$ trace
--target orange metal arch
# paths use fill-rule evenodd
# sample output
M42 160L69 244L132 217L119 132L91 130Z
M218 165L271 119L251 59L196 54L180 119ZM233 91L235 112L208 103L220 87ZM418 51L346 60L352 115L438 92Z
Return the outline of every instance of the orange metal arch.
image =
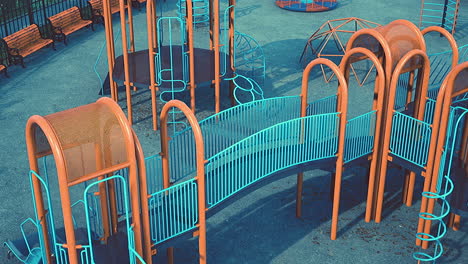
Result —
M384 128L385 129L382 150L379 185L376 207L376 214L375 218L376 222L380 222L381 220L386 173L389 155L390 150L389 150L394 107L396 92L399 77L404 69L405 65L412 59L419 56L423 59L421 83L419 83L419 91L416 97L415 113L417 119L422 120L424 116L424 112L430 72L430 62L426 53L421 50L412 50L405 54L396 66L391 78L390 89L388 95L387 111L385 115Z
M76 245L69 190L70 186L76 184L111 173L115 168L105 168L99 171L83 176L79 179L69 183L66 178L68 174L62 145L55 130L48 120L41 116L37 115L30 117L26 125L26 140L30 169L39 173L37 150L35 135L36 129L41 129L45 136L51 149L56 165L57 173L66 238L66 246L68 250L69 263L74 264L78 264L78 256L76 250L80 245ZM101 98L96 103L107 107L115 116L121 127L127 152L127 162L120 164L122 168L128 167L129 173L130 184L129 184L133 208L139 208L139 200L135 199L138 193L137 171L133 135L130 125L126 119L124 114L118 105L111 98ZM49 240L46 223L43 219L46 213L42 197L42 192L40 183L37 178L33 178L33 187L39 219L42 219L41 224L43 228L43 232L48 261L52 259ZM141 253L141 233L139 224L135 225L135 241L136 251ZM132 210L133 221L140 224L140 216L137 210Z
M385 72L379 60L375 54L369 50L361 47L356 47L346 52L341 62L340 67L341 70L344 74L347 81L349 80L352 56L358 54L363 54L372 62L376 69L377 74L375 80L374 97L373 110L377 110L376 121L376 128L380 128L382 124L384 104L385 84ZM379 160L380 147L381 133L381 129L377 129L374 138L374 148L372 154L369 176L368 191L366 208L365 221L370 222L372 214L372 209L376 187L375 185L376 181L376 173Z
M384 53L384 57L383 58L379 58L384 67L387 86L389 85L392 69L393 61L392 63L391 51L390 47L385 39L382 34L377 31L374 29L362 29L351 35L346 47L346 52L354 47L352 46L357 39L357 38L364 35L368 35L374 38L378 41L382 48Z
M104 24L106 36L106 43L108 63L109 77L111 97L113 100L118 101L117 85L113 80L113 66L115 62L115 58L114 37L112 23L110 7L109 0L103 0L102 3L103 8L103 12Z
M189 86L191 98L190 102L191 110L195 113L196 108L195 97L195 91L196 87L195 78L195 65L194 50L193 27L193 3L191 0L186 2L186 19L187 37L187 41L189 57Z
M136 158L138 165L138 173L140 196L140 200L141 212L147 212L141 214L141 225L142 240L143 238L142 245L143 258L147 264L151 264L152 262L151 242L150 233L150 227L148 199L147 186L147 181L145 159L142 147L140 142L135 132L133 132L133 137L135 144Z
M455 39L454 39L453 35L443 28L438 26L431 26L422 30L421 33L423 36L430 32L437 32L439 33L446 38L450 45L452 50L452 68L456 66L458 63L459 55L458 46Z
M150 86L149 88L151 92L152 112L153 130L158 130L157 123L157 113L156 92L158 89L158 85L155 78L155 57L157 45L157 35L156 33L157 29L156 7L153 0L147 0L146 4L147 16L147 25L148 47L149 68L150 82Z
M163 106L160 118L161 124L161 153L164 189L170 187L169 170L169 150L168 141L169 139L167 129L169 111L175 107L182 111L186 117L192 129L194 135L196 151L196 158L197 174L196 178L198 182L198 206L199 222L198 226L199 230L199 263L203 264L207 262L206 249L206 204L205 181L205 163L204 146L202 132L198 122L194 114L186 104L178 100L171 100Z
M119 13L120 17L122 45L122 49L124 66L124 75L125 77L124 84L126 88L127 112L128 120L132 125L133 121L133 112L132 108L131 89L130 77L129 60L129 49L127 43L127 25L125 11L125 7L124 0L119 0L119 5L120 11ZM132 21L130 18L129 23L131 28L133 28L133 24L130 24ZM131 42L134 41L131 36ZM132 33L133 33L131 30L130 37ZM129 18L131 14L129 13ZM131 7L128 9L131 10Z
M336 165L335 180L333 198L332 220L331 233L330 235L332 240L336 240L338 225L338 219L341 185L341 181L343 169L344 159L345 131L346 129L347 117L348 91L346 79L338 66L328 59L318 58L309 63L304 70L302 79L301 102L301 116L305 117L306 113L308 93L309 77L311 71L315 66L324 65L330 68L334 73L339 81L338 92L338 97L337 112L340 112L338 143L337 158ZM299 173L297 177L296 215L297 217L301 217L302 199L302 195L303 173Z
M422 191L427 191L436 192L436 188L440 166L441 159L444 148L445 139L447 134L448 123L450 114L450 109L453 97L468 92L468 87L456 92L453 91L456 78L460 73L468 68L468 61L455 66L445 79L441 87L438 95L434 113L433 131L432 133L427 168L427 173ZM423 197L421 204L421 212L432 213L434 209L435 199L428 200L427 198ZM423 232L430 233L431 221L420 218L418 225L418 233ZM415 244L422 245L424 249L428 247L427 241L420 242L422 240L417 239Z
M59 184L63 186L67 184L60 175L66 175L66 171L64 155L58 139L50 123L44 118L42 116L34 115L28 119L25 132L26 136L26 143L30 168L29 169L39 173L38 161L36 155L37 151L36 149L35 132L38 128L42 130L47 137L52 152L56 163L57 173L59 180ZM45 219L46 211L44 207L41 184L38 179L34 177L32 180L37 211L38 219L44 219ZM65 211L64 214L64 222L67 239L67 243L71 248L75 248L75 238L73 230L73 222L66 218ZM49 236L47 230L47 222L42 220L41 223L47 258L48 263L52 263L52 254ZM62 207L67 205L71 208L71 204L68 189L66 194L61 190ZM69 253L69 259L77 259L76 250L71 250ZM72 229L70 233L70 225Z

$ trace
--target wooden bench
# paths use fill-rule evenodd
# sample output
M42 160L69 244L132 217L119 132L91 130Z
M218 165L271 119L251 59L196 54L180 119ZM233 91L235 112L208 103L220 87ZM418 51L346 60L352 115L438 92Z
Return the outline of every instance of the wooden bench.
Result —
M141 11L142 4L146 2L146 0L132 0L132 6L137 8Z
M88 3L91 7L93 18L94 23L99 23L99 21L104 21L103 16L104 12L103 5L103 0L89 0ZM119 0L109 0L110 5L111 13L112 14L118 13L120 11L120 7Z
M2 73L4 73L7 78L8 76L7 69L6 65L2 64L1 63L0 61L0 73L4 72Z
M54 35L54 39L58 41L63 41L66 46L67 44L67 36L76 31L90 25L94 32L93 24L91 20L86 20L82 19L80 11L78 7L72 7L62 12L48 18L49 21L52 26L53 33Z
M23 68L25 67L23 58L46 46L51 45L55 51L54 41L50 39L44 39L41 35L38 27L35 23L10 35L4 38L3 39L7 47L8 53L8 60L13 64L21 64Z

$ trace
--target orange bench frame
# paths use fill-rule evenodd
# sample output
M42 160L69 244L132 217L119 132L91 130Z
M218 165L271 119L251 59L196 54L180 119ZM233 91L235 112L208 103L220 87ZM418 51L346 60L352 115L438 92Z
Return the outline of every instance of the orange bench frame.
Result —
M86 20L82 18L81 12L79 8L75 6L50 17L47 19L52 27L53 36L54 40L59 41L63 41L66 46L67 44L67 36L87 26L91 26L91 27L94 32L93 21L91 20Z
M55 50L54 40L50 39L43 38L40 32L39 27L35 24L33 24L16 32L2 39L6 45L8 53L8 61L12 64L21 64L24 69L25 67L23 58L49 45Z
M3 64L0 64L0 73L1 73L3 72L6 77L8 77L7 68L7 66Z

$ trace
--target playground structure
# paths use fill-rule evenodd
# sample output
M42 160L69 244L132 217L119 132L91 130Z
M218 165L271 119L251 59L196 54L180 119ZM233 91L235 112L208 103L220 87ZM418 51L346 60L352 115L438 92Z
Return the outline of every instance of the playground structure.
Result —
M408 173L403 191L403 200L409 207L412 203L416 172L425 177L416 244L421 245L423 249L427 249L429 241L434 242L434 253L430 254L422 252L415 253L414 258L423 261L434 261L442 255L443 249L440 239L446 233L446 226L442 219L451 211L447 198L452 192L451 170L458 171L447 157L456 157L455 152L466 149L466 143L460 141L463 124L453 131L450 127L448 132L441 132L437 123L453 122L457 124L463 122L466 109L466 91L459 87L464 84L454 84L460 91L452 96L457 96L453 102L461 105L459 115L442 113L438 110L445 104L451 105L452 101L439 100L445 96L443 91L439 92L437 101L431 100L429 88L430 66L429 57L424 53L426 49L423 36L430 32L437 32L448 40L452 50L447 55L451 55L450 64L452 69L458 62L458 48L452 35L440 27L429 27L420 32L413 24L399 20L379 28L362 30L353 35L348 43L347 49L359 46L369 47L384 58L388 87L385 98L387 98L384 122L386 130L382 132L383 137L380 161L380 167L379 178L375 180L376 186L371 186L372 178L368 188L374 188L378 192L373 192L369 189L371 197L376 194L377 198L373 207L367 207L366 220L373 216L378 223L381 219L381 215L387 163L391 161L406 169ZM434 203L439 199L443 202L439 214L434 214ZM431 235L431 224L434 220L439 225L437 235ZM399 46L406 48L406 52L394 48L402 38L407 44ZM436 146L445 149L444 157L433 151ZM393 30L397 30L399 39L392 38ZM433 79L441 79L436 72ZM445 169L439 172L437 166L441 166ZM445 133L450 135L446 140ZM389 70L394 72L388 76ZM404 101L402 105L395 103ZM431 94L437 94L437 90ZM438 158L434 160L436 154Z
M119 239L128 241L127 263L150 263L158 245L191 231L199 238L200 263L206 263L206 245L205 212L255 183L274 174L287 175L297 172L296 216L302 215L302 172L317 167L332 171L333 199L331 239L337 239L341 178L343 167L370 162L369 188L366 212L366 222L373 216L379 222L385 180L384 169L378 165L386 161L380 154L386 153L406 168L422 167L420 160L401 155L425 152L436 161L433 170L426 169L425 180L431 184L424 187L423 197L430 201L421 209L425 233L418 233L418 238L437 242L435 255L415 254L418 259L439 257L442 253L439 240L445 232L432 236L425 229L450 211L447 201L452 173L451 157L457 157L466 165L466 156L461 155L466 144L466 105L468 62L454 67L458 60L458 50L452 36L442 28L432 27L421 32L408 21L398 20L377 29L361 29L348 42L347 51L339 67L329 60L322 58L313 61L304 69L301 95L263 99L239 105L197 122L190 108L179 101L170 101L163 107L161 115L161 154L144 158L141 148L122 112L115 103L108 99L100 99L97 103L45 117L55 130L47 130L39 117L34 117L28 122L27 137L41 134L31 130L37 122L49 141L58 140L59 144L52 144L53 148L38 148L40 153L32 147L34 142L28 143L28 150L30 154L32 186L36 204L36 220L31 221L38 227L41 241L48 241L45 237L56 237L53 226L47 225L55 217L53 207L48 203L47 211L36 196L40 180L48 201L52 202L46 169L39 173L36 158L52 154L58 165L65 155L64 169L58 172L59 179L73 179L60 186L77 184L101 176L97 182L88 183L82 199L74 203L65 199L65 207L84 205L88 244L82 242L78 256L81 263L96 262L99 249L104 248L103 258L113 253L105 250L107 244L111 245L115 234L124 236ZM348 86L351 64L368 58L373 64L376 72L372 109L354 118L348 118ZM440 90L438 100L433 103L427 98L430 70L423 35L432 31L442 34L448 39L452 49L451 69ZM329 67L339 82L337 93L328 97L309 100L309 73L321 65ZM57 263L79 263L66 252L71 244L58 241L58 246L46 250L45 243L29 252L42 252L43 259L55 255ZM167 123L174 106L187 116L190 126L168 138ZM71 210L63 208L68 240L73 220ZM402 95L405 100L404 111L394 111L395 98ZM441 215L432 214L435 199L444 201ZM411 151L387 147L390 143L412 148ZM123 231L114 219L126 219ZM63 203L68 188L60 188ZM405 37L392 39L395 30ZM405 41L412 46L398 45L400 41ZM126 180L130 182L128 195L125 186ZM407 158L405 162L398 161L399 157ZM80 130L63 128L75 128L78 123ZM123 183L113 187L115 181ZM77 157L68 163L70 156ZM100 187L97 193L91 188ZM406 118L404 122L398 122L400 118ZM134 174L138 165L138 177ZM103 195L107 188L109 195Z
M54 257L58 263L75 263L86 258L92 262L99 261L99 251L118 250L117 244L107 243L96 246L96 234L91 233L90 220L98 214L101 218L102 241L119 240L128 246L122 248L131 256L141 251L140 218L137 210L133 210L132 218L128 214L128 200L132 201L132 208L138 208L138 179L137 166L142 156L137 153L141 148L129 124L119 106L110 99L102 98L95 103L42 117L32 115L26 126L26 139L31 172L30 179L36 217L23 222L23 224L30 222L37 228L40 251L34 250L28 254L26 259L19 259L31 263L53 263ZM60 212L55 214L53 205L52 192L55 188L59 190L62 211L63 229L55 229ZM56 170L57 186L53 189L52 181L48 176L45 157L52 156ZM116 187L124 200L122 207L126 210L125 219L120 224L116 212ZM84 196L75 202L71 202L71 187L84 185L85 189ZM84 226L78 227L74 213L82 205L87 220ZM91 192L98 197L100 212L92 211L87 194ZM128 176L125 180L120 176L108 176L112 171L127 168ZM120 237L118 224L123 225L126 231L132 234ZM39 170L41 158L44 163L41 175ZM26 240L26 249L30 250L29 244ZM128 253L128 248L137 250ZM130 200L128 195L130 189Z
M439 26L449 31L453 35L455 34L456 30L457 23L459 10L460 0L421 0L421 6L419 22L419 28L425 28L431 26Z
M292 11L307 12L319 12L331 10L337 7L338 3L337 4L337 0L297 0L293 1L289 0L276 0L275 2L277 6L284 9Z
M317 58L326 58L331 60L335 63L339 63L344 55L346 44L352 34L361 29L366 28L374 28L380 26L380 24L354 17L346 18L330 20L323 24L309 37L299 60L301 62L306 65L311 60ZM369 76L373 68L370 68L365 76L361 80L353 65L351 65L351 70L360 86L363 85ZM321 67L322 72L324 79L327 83L332 79L334 75L325 71L325 68Z
M197 85L204 83L213 84L215 92L215 112L220 112L220 104L221 84L223 80L230 81L229 92L232 104L242 103L238 98L238 94L246 93L255 99L264 97L258 80L264 78L265 68L263 52L256 41L248 35L236 32L234 28L234 14L235 0L230 0L220 19L220 11L219 0L209 1L210 19L210 49L198 48L194 47L193 30L194 19L198 15L193 13L196 9L192 3L203 3L207 1L188 1L180 2L180 10L185 10L185 17L157 17L156 4L154 0L147 1L148 49L136 51L135 46L131 8L128 8L128 24L123 2L119 5L121 9L120 15L121 27L120 31L122 43L122 55L115 58L115 48L113 30L110 23L106 23L106 39L111 96L114 100L118 100L117 85L125 86L129 122L133 123L131 95L132 88L147 88L151 89L153 125L153 129L157 131L157 91L162 102L166 102L175 98L178 93L190 91L190 108L195 111L195 93ZM249 69L243 74L252 74L247 77L236 72L235 62L239 60L243 63L240 68ZM106 21L111 21L111 15L108 8L104 8L104 16ZM242 46L243 50L237 53L238 59L236 57L236 46ZM176 123L175 111L171 122ZM108 6L108 1L104 1L104 6ZM209 70L195 70L197 69L211 69Z

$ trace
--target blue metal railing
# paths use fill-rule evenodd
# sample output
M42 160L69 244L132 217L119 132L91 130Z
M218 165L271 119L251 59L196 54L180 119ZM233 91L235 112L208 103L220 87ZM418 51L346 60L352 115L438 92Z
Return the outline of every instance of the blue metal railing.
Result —
M337 107L337 95L332 95L309 103L307 107L307 115L312 115L328 113L335 112Z
M206 175L207 201L210 208L251 184L273 173L292 166L311 161L333 157L336 155L338 144L337 136L338 132L338 112L293 119L272 126L258 132L249 137L242 140L208 159L208 164L206 168Z
M344 161L349 162L369 154L371 153L374 147L375 126L376 126L377 111L372 111L349 120L348 121L346 129L345 150Z
M197 183L195 179L191 179L162 190L151 195L148 202L149 204L150 228L151 238L152 242L156 244L161 243L178 235L195 228L198 221Z
M289 120L300 116L300 96L291 96L289 97L279 97L260 100L236 106L209 117L199 122L204 139L205 155L207 159L243 139L261 130L283 121ZM173 181L177 181L195 172L195 146L191 128L187 128L173 136L169 143L170 174Z
M452 167L458 147L456 146L463 133L457 133L464 125L464 119L468 113L468 109L457 107L453 107L449 118L448 133L446 137L438 177L436 192L423 192L423 196L429 199L441 200L438 212L431 213L425 212L419 213L419 217L425 220L428 220L437 224L437 230L435 235L422 232L416 234L416 238L434 243L433 253L428 253L420 251L413 254L413 258L422 262L434 262L444 254L444 249L441 240L445 235L448 229L443 219L450 213L451 208L448 199L454 188L454 184L451 178Z
M390 152L392 154L421 167L426 166L430 141L432 131L430 124L427 123L406 115L399 112L394 112L391 135L390 146Z

